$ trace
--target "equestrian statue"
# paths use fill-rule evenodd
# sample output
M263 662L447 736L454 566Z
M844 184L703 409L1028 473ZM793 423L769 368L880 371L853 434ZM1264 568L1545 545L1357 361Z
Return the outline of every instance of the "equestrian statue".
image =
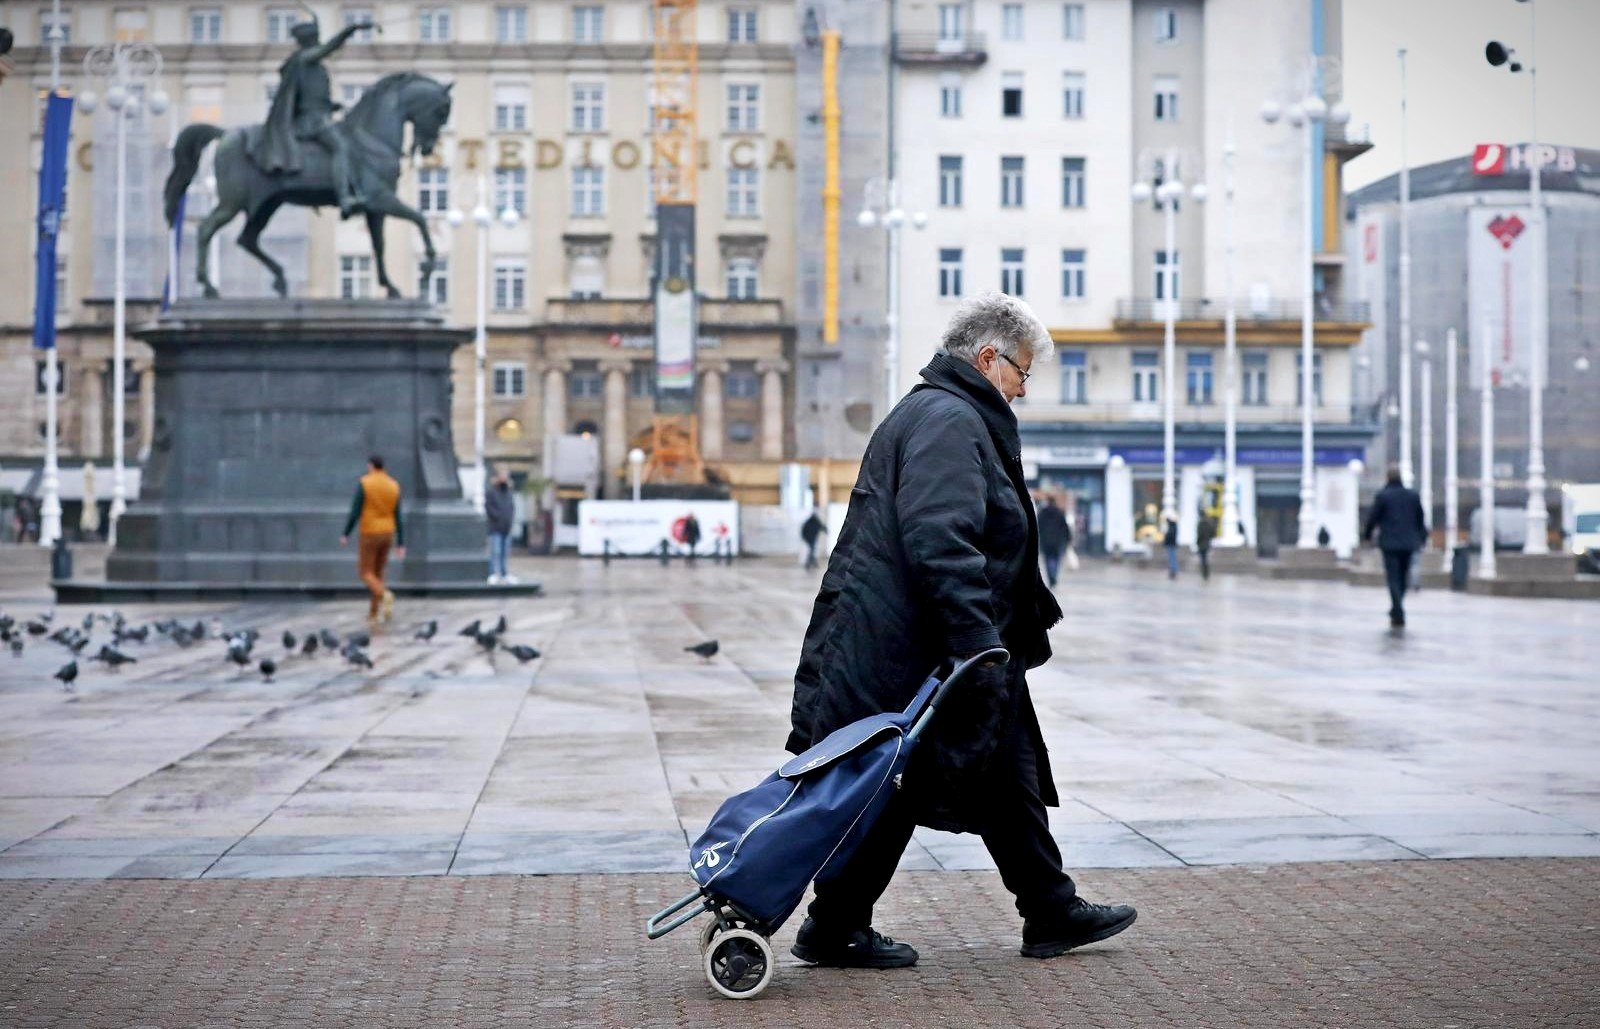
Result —
M197 280L207 298L219 296L207 273L209 248L213 235L243 211L247 219L238 243L272 272L274 290L280 298L288 294L282 267L259 247L259 237L276 210L285 203L311 207L336 206L342 218L365 214L380 284L392 299L402 295L386 275L382 224L387 216L411 221L422 234L425 251L421 269L423 295L436 265L436 253L424 217L395 194L405 148L405 124L412 125L411 154L431 155L451 109L450 86L415 72L394 73L377 81L339 121L325 62L356 32L373 28L370 22L352 23L323 43L316 20L296 24L289 30L298 47L280 67L280 80L266 123L230 131L210 124L191 124L180 133L173 147L174 165L165 185L165 217L170 227L178 220L181 199L197 172L204 149L219 138L213 160L217 194L215 207L199 224L196 262Z

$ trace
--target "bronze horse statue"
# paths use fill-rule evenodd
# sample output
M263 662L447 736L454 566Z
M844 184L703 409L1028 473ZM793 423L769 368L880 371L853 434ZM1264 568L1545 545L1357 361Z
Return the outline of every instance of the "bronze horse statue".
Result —
M181 131L173 148L174 165L165 185L165 215L169 228L177 218L179 201L195 176L204 147L220 138L214 158L218 205L205 217L198 228L197 280L207 298L219 296L207 273L209 245L214 234L243 211L247 219L238 245L261 261L273 274L273 290L281 297L288 295L282 267L259 247L259 236L277 209L285 203L314 207L339 206L327 153L317 146L307 147L305 166L298 173L271 175L259 169L248 156L247 141L260 125L229 131L210 124L193 124ZM420 230L426 250L421 270L423 294L436 264L436 253L424 217L395 194L405 150L405 124L413 125L411 152L431 156L451 108L450 86L413 71L387 75L369 88L337 126L349 144L351 168L360 192L366 196L364 209L380 284L392 299L402 296L388 278L384 262L383 221L390 216L408 220Z

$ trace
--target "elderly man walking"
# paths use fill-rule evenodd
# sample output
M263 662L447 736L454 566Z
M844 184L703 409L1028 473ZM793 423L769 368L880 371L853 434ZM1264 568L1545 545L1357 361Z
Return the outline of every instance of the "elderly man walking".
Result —
M1037 525L1024 477L1014 399L1024 394L1033 361L1047 359L1053 344L1044 328L1024 302L991 292L967 299L957 310L919 385L889 413L871 438L807 631L795 682L789 750L798 754L838 727L875 713L902 709L936 665L1003 645L1011 660L987 665L938 713L887 809L839 874L820 880L792 952L803 961L829 966L890 968L913 965L918 952L873 930L872 908L888 884L916 825L980 834L1023 918L1022 954L1043 959L1119 933L1135 921L1133 907L1093 905L1079 897L1049 831L1046 807L1059 803L1024 673L1051 657L1047 631L1062 613L1039 573Z
M1391 601L1389 616L1392 629L1405 627L1404 597L1409 585L1413 556L1425 545L1427 537L1426 517L1417 492L1404 486L1399 468L1392 465L1387 472L1385 487L1376 495L1363 532L1363 539L1369 541L1376 531L1383 557L1386 581Z

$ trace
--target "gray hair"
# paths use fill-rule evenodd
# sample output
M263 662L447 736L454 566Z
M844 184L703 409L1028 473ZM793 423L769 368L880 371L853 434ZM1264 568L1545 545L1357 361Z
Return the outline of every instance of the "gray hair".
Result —
M1047 360L1053 351L1053 342L1044 325L1024 301L1000 292L984 292L964 299L945 330L939 352L973 364L984 346L993 345L1001 356L1016 359L1025 351L1034 361Z

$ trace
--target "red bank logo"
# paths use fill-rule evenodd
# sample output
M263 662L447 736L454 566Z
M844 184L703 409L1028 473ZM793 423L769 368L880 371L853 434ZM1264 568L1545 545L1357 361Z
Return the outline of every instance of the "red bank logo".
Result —
M1515 214L1508 216L1498 215L1488 223L1487 229L1500 243L1503 249L1509 250L1516 239L1525 228L1525 223Z
M1475 146L1472 162L1472 173L1479 175L1503 175L1506 158L1506 148L1503 144L1479 144Z

